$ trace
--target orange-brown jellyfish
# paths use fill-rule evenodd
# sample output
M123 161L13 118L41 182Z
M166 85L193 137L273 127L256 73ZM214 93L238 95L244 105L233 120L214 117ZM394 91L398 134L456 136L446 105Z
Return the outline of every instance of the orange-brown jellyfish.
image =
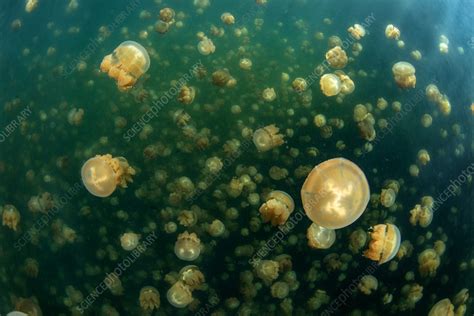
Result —
M318 249L327 249L331 247L334 243L336 238L335 230L323 227L313 223L308 227L306 236L308 240L308 244L311 248Z
M392 224L378 224L373 227L372 232L369 233L371 239L369 243L369 248L364 252L364 256L379 263L379 265L387 262L394 258L397 253L399 249L401 240L401 236L400 232L396 226Z
M270 221L273 226L279 225L283 225L287 220L289 216L294 210L294 203L293 199L290 195L283 191L275 190L269 194L265 203L263 203L259 210L262 216L264 222Z
M253 142L259 152L264 152L270 150L283 144L284 142L283 135L278 133L279 132L279 128L273 124L256 130L253 135Z
M150 58L145 48L139 44L133 41L125 41L118 46L113 52L114 53L105 56L100 66L100 70L107 73L111 78L116 79L119 90L124 91L131 89L143 74L149 69L150 63Z
M105 155L98 155L86 161L82 167L81 172L82 180L87 190L92 194L99 197L106 197L111 195L116 190L117 185L123 188L126 188L128 182L133 182L132 177L135 174L135 170L130 166L125 158L121 157L114 158L109 154Z
M411 88L415 88L416 83L415 68L413 65L407 62L402 61L396 63L392 68L393 75L396 82L399 87L404 89Z
M315 223L323 227L328 228L336 229L348 226L358 219L364 211L370 199L370 189L366 178L362 170L352 162L343 158L336 158L325 161L314 167L307 177L301 190L301 195L303 206L308 217Z
M320 86L323 93L327 96L334 96L338 94L341 90L341 82L338 76L333 74L326 74L321 77L320 82Z

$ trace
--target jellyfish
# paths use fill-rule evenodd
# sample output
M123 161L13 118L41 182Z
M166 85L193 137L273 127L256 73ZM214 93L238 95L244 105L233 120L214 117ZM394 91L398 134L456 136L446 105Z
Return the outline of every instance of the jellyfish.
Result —
M181 282L191 291L193 291L198 288L205 282L205 278L203 274L198 268L197 266L193 265L188 265L184 267L179 271L179 282Z
M239 62L239 67L244 70L251 70L252 66L252 61L250 59L246 58L241 58Z
M117 185L123 188L126 188L128 182L133 182L132 177L135 173L135 170L130 166L125 158L121 157L114 158L109 154L105 155L98 155L86 161L82 167L81 172L82 180L87 190L92 194L98 197L108 197L116 190Z
M201 251L201 242L195 233L189 233L186 231L178 236L175 244L174 251L177 257L182 260L187 261L192 261L196 260L199 256Z
M265 152L281 145L284 143L283 136L282 134L278 134L279 128L272 124L256 130L253 135L253 142L259 152Z
M196 93L196 91L194 87L188 87L187 85L183 85L180 90L178 94L178 98L177 98L179 102L187 105L191 104L194 100Z
M418 269L422 277L426 277L427 276L432 277L436 275L436 272L440 264L440 258L437 252L433 249L427 249L425 250L419 254L418 259L419 266Z
M125 41L118 46L113 52L114 53L105 56L100 66L100 70L107 73L112 78L117 80L117 85L120 91L126 91L132 88L143 74L146 73L150 65L150 58L145 48L138 43L133 41Z
M215 46L211 40L205 36L204 36L198 44L197 48L198 48L199 53L203 55L209 55L215 52L216 47Z
M276 98L276 94L274 88L267 88L262 91L262 96L263 100L267 102L271 102L275 100Z
M450 300L449 301L448 297L437 302L430 310L428 316L454 316L454 307Z
M413 65L407 62L402 61L394 64L392 68L393 75L396 82L399 87L404 89L411 88L415 88L416 82L416 78L415 73L416 71Z
M337 75L331 74L326 74L321 77L320 82L320 86L323 93L327 96L334 96L338 94L341 90L341 82Z
M382 191L380 197L380 201L383 206L389 208L395 203L396 195L395 191L391 188L386 188L388 189L382 189Z
M380 265L389 261L394 258L398 251L400 246L401 238L400 232L396 226L392 224L379 224L374 226L372 230L369 234L371 239L369 243L369 248L364 252L364 256L376 262Z
M168 23L173 22L175 15L175 11L172 9L167 7L162 9L161 9L159 13L159 17L161 21L166 22Z
M139 299L139 303L141 308L146 311L153 311L154 309L158 309L160 306L160 295L157 289L151 286L145 286L140 290Z
M2 225L8 227L14 231L17 231L19 223L20 223L21 217L20 213L16 207L12 205L6 205L3 207L2 216Z
M28 13L30 13L36 9L39 3L39 1L37 0L27 0L25 6L25 11Z
M385 34L387 38L392 39L398 40L400 36L400 31L398 28L391 24L388 24L385 30Z
M122 248L127 251L130 251L136 248L138 245L140 237L140 236L141 235L130 232L129 233L125 233L120 236L120 240Z
M377 290L378 286L378 281L374 276L370 275L364 275L361 279L359 284L358 285L359 290L363 293L363 294L368 295L372 294L372 292Z
M340 69L344 68L347 64L348 60L346 52L339 46L335 46L335 47L329 50L325 55L325 57L331 67L335 68Z
M359 40L366 35L366 32L363 26L359 24L354 24L353 26L349 27L347 31L357 40Z
M178 281L168 290L167 295L167 299L170 304L177 308L183 308L190 304L193 300L192 293L191 291L182 281Z
M293 199L290 195L282 191L276 190L269 193L266 202L260 207L259 211L261 214L264 222L271 221L272 226L282 225L286 222L289 216L294 210L294 203Z
M258 277L264 281L264 283L268 285L278 278L279 272L279 263L273 260L260 260L255 268L256 274Z
M229 25L231 25L235 23L235 17L231 14L232 13L226 12L221 15L221 21L226 24Z
M367 233L363 230L359 228L351 233L349 237L350 241L349 244L349 248L353 253L357 253L365 246L367 239Z
M301 189L301 195L303 206L308 217L315 223L326 228L336 229L345 227L351 224L359 218L365 210L370 198L370 189L366 178L362 170L352 162L343 158L335 158L323 162L313 168L307 177Z
M428 164L430 161L430 156L427 150L423 149L422 149L418 151L417 158L419 163L424 166Z
M36 297L24 298L19 297L21 298L16 299L15 302L15 310L18 312L24 313L29 316L41 316L43 315L37 299Z
M320 226L315 223L313 223L308 227L306 236L308 240L308 244L311 248L318 249L328 249L334 244L336 236L334 229L327 228Z
M297 77L292 83L292 87L296 92L301 93L305 91L307 89L308 85L307 81L303 78Z

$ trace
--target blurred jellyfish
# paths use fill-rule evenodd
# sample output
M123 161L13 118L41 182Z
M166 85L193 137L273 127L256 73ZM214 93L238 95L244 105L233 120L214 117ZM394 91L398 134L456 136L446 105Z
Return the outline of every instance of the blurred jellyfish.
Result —
M82 180L87 190L92 194L98 197L106 197L111 195L116 189L117 185L123 188L126 188L128 182L133 182L132 177L135 173L135 170L130 166L125 158L121 157L114 158L109 154L105 155L98 155L86 161L82 167L81 174Z
M315 223L313 223L308 227L306 235L308 240L308 244L311 248L318 249L327 249L331 247L334 243L336 238L336 234L334 229L327 228L320 226Z
M3 208L2 213L2 225L8 227L14 231L17 231L20 221L21 217L20 213L16 207L12 205L5 205Z
M205 55L209 55L213 53L214 53L216 48L211 40L205 36L204 36L199 43L198 42L197 48L200 54Z
M415 68L411 64L407 62L401 61L402 62L397 62L392 68L393 75L396 82L399 87L404 89L409 88L415 88L416 83Z
M448 298L438 301L430 310L428 316L454 316L454 307L450 300Z
M140 290L139 299L139 303L141 308L146 311L153 311L154 309L158 309L160 306L160 295L157 289L151 286L145 286Z
M25 11L28 13L30 13L36 9L39 3L39 1L37 0L27 0L25 6Z
M126 41L122 43L114 50L112 54L105 56L100 66L101 71L107 73L111 78L116 79L119 90L124 91L131 89L142 75L149 69L150 63L150 58L145 48L139 44L133 41Z
M398 40L400 36L400 31L398 28L391 24L388 24L385 30L385 36L390 39L393 39Z
M136 248L138 245L140 237L140 236L141 235L130 232L129 233L125 233L120 236L120 240L122 248L127 251L130 251Z
M378 281L374 276L370 275L364 275L361 279L359 284L358 285L359 290L366 295L370 295L373 291L377 290L378 286Z
M369 233L371 239L369 243L369 248L364 252L364 256L374 261L378 262L379 265L387 262L394 258L398 251L400 246L401 238L400 232L396 226L392 224L378 224L373 227L372 232Z
M370 189L366 178L362 170L352 162L343 158L334 158L321 163L314 168L307 177L301 189L301 195L303 206L308 217L315 223L323 227L328 228L336 229L348 226L358 219L364 211L370 199Z
M267 88L262 91L262 97L265 102L271 102L275 100L276 98L276 93L274 89L272 88Z
M201 242L195 233L189 233L186 231L178 236L175 244L174 251L177 257L182 260L187 261L192 261L196 260L199 256L201 251Z
M347 65L348 59L346 52L339 46L335 46L335 47L331 49L327 52L325 56L330 66L334 68L341 69L345 67Z
M363 26L359 24L354 24L353 26L349 27L347 31L357 40L359 40L366 35L366 32Z
M177 308L183 308L190 304L193 300L192 293L190 289L181 281L178 281L168 290L167 295L167 299L170 304Z

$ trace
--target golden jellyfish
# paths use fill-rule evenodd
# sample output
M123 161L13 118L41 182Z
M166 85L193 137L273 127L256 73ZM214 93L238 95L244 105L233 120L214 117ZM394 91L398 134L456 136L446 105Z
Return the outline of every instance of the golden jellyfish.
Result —
M445 54L447 54L449 51L449 40L445 35L441 35L440 38L439 49L440 53Z
M275 100L276 98L276 93L274 89L275 88L267 88L262 91L262 97L265 102L271 102Z
M244 70L251 70L252 66L252 61L250 59L246 58L241 58L239 62L239 67Z
M139 299L139 303L141 308L146 311L153 311L154 309L158 309L160 306L160 295L157 289L151 286L145 286L140 290Z
M430 156L427 150L423 149L420 149L417 155L418 161L422 166L427 165L430 161Z
M28 13L30 13L36 9L39 3L39 1L37 0L27 0L25 6L25 11Z
M437 302L430 310L428 316L454 316L454 307L450 300L449 301L448 297Z
M329 48L332 48L338 46L342 46L343 44L342 40L337 36L330 36L328 39L328 44Z
M159 15L160 20L168 23L173 21L175 16L175 12L173 9L169 8L164 8L160 10Z
M425 128L427 128L431 126L432 124L433 119L432 118L429 114L424 114L421 118L421 125Z
M198 268L197 266L193 265L189 265L184 267L179 271L179 281L181 282L192 291L202 286L205 281L205 278L203 274Z
M326 118L323 114L319 114L314 117L313 122L316 127L321 128L326 125Z
M323 93L327 96L334 96L340 93L341 89L341 82L338 76L333 74L326 74L321 77L320 82L320 86Z
M378 224L373 227L371 232L369 232L370 240L368 248L364 253L364 256L376 262L380 265L389 261L394 258L398 251L400 246L401 239L401 235L399 229L395 225L391 224Z
M399 87L404 89L411 88L415 88L416 82L416 78L415 73L416 71L413 65L407 62L402 61L394 64L392 68L393 75L396 82Z
M130 166L125 158L121 157L114 158L109 154L106 155L98 155L86 161L82 167L81 172L82 180L87 190L92 194L98 197L108 197L116 190L117 185L123 188L127 188L127 182L133 182L132 177L135 173L135 170Z
M230 13L226 12L221 15L221 21L226 24L229 25L231 25L235 23L235 17Z
M346 52L339 46L335 46L335 47L329 50L325 55L325 57L331 67L335 68L340 69L344 68L347 65L348 59Z
M146 73L150 66L150 58L145 48L137 42L131 41L125 41L118 46L112 53L104 57L100 66L100 70L107 73L112 78L116 80L119 90L124 91L131 89L145 72Z
M341 82L341 86L340 93L342 95L347 95L352 93L355 89L355 85L351 78L343 73L342 71L338 71L334 73L339 77L339 78Z
M171 23L168 23L160 20L160 21L157 22L155 26L155 31L161 34L165 34L169 30Z
M305 91L306 90L308 86L307 81L303 78L297 78L292 82L292 86L293 90L300 93Z
M18 225L20 222L21 217L20 213L16 207L12 205L6 205L3 207L2 214L2 226L6 226L15 231L17 231Z
M120 242L123 249L127 251L130 251L136 248L138 245L140 237L140 235L135 233L129 232L130 233L125 233L120 236Z
M255 268L257 276L264 281L265 284L270 284L275 280L278 278L279 272L279 265L277 261L271 260L260 260Z
M182 260L187 261L192 261L196 260L199 256L201 251L201 242L195 233L189 233L186 231L178 236L174 247L174 251L177 257Z
M359 40L366 35L366 33L365 29L362 25L358 24L354 24L353 26L349 27L347 31L357 40Z
M427 249L425 250L419 254L418 259L418 263L419 265L418 269L419 271L421 276L424 277L428 276L432 277L436 275L436 272L440 264L440 258L437 252L433 249Z
M409 222L414 226L418 224L418 222L421 227L425 228L431 224L433 217L433 213L432 208L418 204L410 211L411 216L410 217Z
M372 292L377 290L378 286L378 281L374 276L370 275L364 275L361 279L358 285L359 290L363 293L363 294L368 295L372 294Z
M418 177L419 175L419 171L420 171L418 166L415 164L413 164L409 166L409 172L412 177Z
M390 39L393 39L398 40L400 36L400 31L398 28L391 24L388 24L385 30L385 36Z
M389 208L395 203L396 195L395 191L391 188L386 188L388 189L382 189L382 191L380 197L380 201L383 206Z
M21 298L16 299L14 304L15 306L15 310L21 313L17 316L29 315L27 316L42 316L43 314L36 297L24 298L19 297Z
M188 87L187 85L183 85L180 90L178 94L178 98L177 98L179 102L187 105L191 104L194 100L196 93L196 91L194 87Z
M354 253L358 253L365 245L367 241L367 233L363 230L359 228L351 233L349 237L350 240L349 245L349 249Z
M177 308L183 308L189 305L193 300L192 293L190 289L181 281L178 281L168 290L167 295L167 299L170 304Z
M290 195L282 191L276 190L269 193L267 197L266 202L261 205L259 211L262 216L264 222L271 221L272 226L282 225L286 222L289 216L293 211L295 206L293 199Z
M370 191L368 183L364 173L355 163L343 158L335 158L323 162L314 167L307 177L301 189L301 197L304 209L308 217L315 223L326 228L336 229L345 227L351 224L359 218L365 210L370 198Z
M419 50L415 50L410 53L410 54L413 59L417 61L421 60L422 56L421 52Z
M216 47L215 46L211 40L205 36L204 36L199 43L198 42L197 48L200 54L205 55L209 55L215 52Z
M327 228L317 225L316 223L312 223L307 230L306 236L308 240L308 244L311 248L316 249L327 249L331 247L334 243L336 238L336 234L334 229Z
M270 150L283 144L284 142L283 135L278 133L280 129L276 125L272 124L256 130L253 135L253 142L259 152L265 152Z

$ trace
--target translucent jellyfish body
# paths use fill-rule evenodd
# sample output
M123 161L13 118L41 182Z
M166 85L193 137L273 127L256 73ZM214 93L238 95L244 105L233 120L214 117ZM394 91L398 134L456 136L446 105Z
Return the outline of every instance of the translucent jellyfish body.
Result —
M311 248L318 249L327 249L331 247L334 243L336 237L335 230L317 225L316 223L313 223L308 227L306 236L308 240L308 244Z
M216 47L215 46L211 40L205 36L204 36L199 43L198 42L197 48L200 54L205 55L209 55L215 52Z
M400 31L398 28L391 24L388 24L385 30L385 36L390 39L393 39L398 40L400 36Z
M366 35L366 33L365 29L362 25L358 24L354 24L353 26L349 27L347 31L357 40L359 40Z
M436 275L436 272L440 264L440 258L437 252L433 249L427 249L425 250L419 254L418 259L418 265L419 263L418 269L422 277L428 277L426 276L432 277Z
M160 295L157 289L151 286L145 286L140 290L139 299L140 306L143 310L148 311L153 311L153 309L158 309L160 306Z
M167 295L167 299L170 304L177 308L183 308L190 304L193 300L192 293L190 289L181 281L178 281L168 290Z
M411 88L415 88L416 84L416 78L415 73L416 71L413 65L407 62L402 61L396 63L392 68L393 75L396 82L399 87L404 89Z
M288 193L281 191L277 190L271 192L267 198L267 202L263 203L259 210L262 216L264 222L270 221L273 226L279 225L283 225L287 220L289 216L294 210L294 202L292 197Z
M401 237L400 232L396 226L392 224L380 224L374 226L372 232L369 233L371 239L369 243L369 248L364 252L364 256L368 258L381 264L385 263L391 260L397 253L400 247Z
M130 232L129 233L125 233L120 236L120 240L122 248L125 250L130 251L136 248L138 245L140 237L140 235Z
M15 231L17 231L18 226L20 222L21 217L20 213L15 206L11 205L6 205L3 207L2 216L2 226L6 226Z
M450 300L448 298L438 301L430 310L428 316L454 316L454 307Z
M188 234L190 233L186 232L178 235L177 240L175 244L174 251L177 257L182 260L187 261L191 261L195 260L199 257L201 249L201 244L200 240L195 233Z
M121 157L114 158L109 154L105 155L98 155L86 161L82 167L81 172L82 180L87 190L92 194L98 197L106 197L111 195L116 189L117 185L123 188L126 188L128 182L133 182L132 177L135 173L135 170L130 166L125 158Z
M345 67L347 65L348 59L346 52L339 46L336 46L328 51L325 55L326 59L330 65L334 68L341 69Z
M100 66L101 71L108 73L109 76L117 81L117 86L122 92L132 88L143 74L149 69L150 63L150 58L145 48L139 44L133 41L125 41L118 46L112 53L104 57Z
M323 93L327 96L334 96L338 94L341 90L341 82L338 76L337 76L333 74L326 74L321 77L320 82L320 86Z
M274 89L275 88L267 88L262 91L262 96L263 100L267 102L271 102L275 100L276 98L276 93Z
M370 199L370 191L368 183L364 173L359 167L349 160L342 158L334 158L321 163L314 168L307 177L301 189L301 195L303 206L308 217L315 223L323 227L328 228L336 229L348 226L358 219L364 211Z
M253 141L258 151L263 152L270 150L283 144L284 142L283 135L279 134L279 128L272 124L256 130L253 135Z

